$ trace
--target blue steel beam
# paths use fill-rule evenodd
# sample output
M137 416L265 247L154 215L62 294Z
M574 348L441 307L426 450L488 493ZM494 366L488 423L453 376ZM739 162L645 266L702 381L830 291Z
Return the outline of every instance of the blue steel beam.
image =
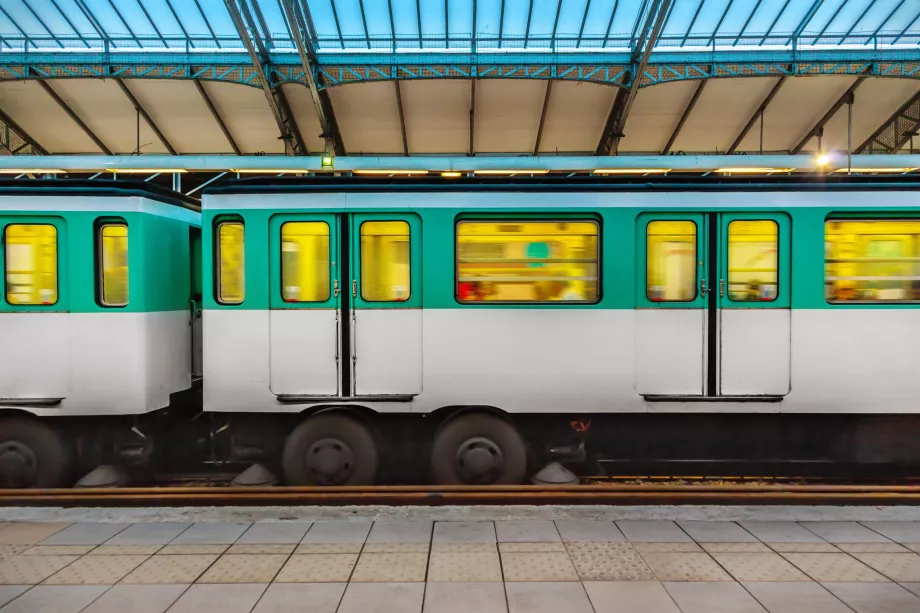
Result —
M418 33L418 38L419 48L422 49L422 26L421 11L420 4L421 0L416 0L416 13Z
M90 48L90 45L80 33L66 14L59 6L57 0L50 0L51 4L60 15L67 24L69 28L73 31L75 36L79 38L87 48Z
M900 40L920 19L920 12L918 12L916 16L911 21L900 33L891 44L897 44Z
M729 0L726 5L718 21L708 42L708 45L712 46L722 25L733 3L733 0Z
M344 43L344 39L343 37L337 10L335 0L330 0L330 4L338 37L338 41L342 49L345 49Z
M449 0L444 0L444 16L445 38L445 48L449 48L450 44L449 14Z
M814 38L812 44L818 44L818 43L825 33L830 25L834 22L837 17L847 2L841 1L841 2L831 16L825 23L825 24L819 32Z
M38 13L34 10L28 2L26 2L25 5L28 10L36 20L41 26L62 49L65 47L58 38L59 37L55 36L45 23Z
M166 4L176 23L182 32L186 39L188 39L188 42L191 48L195 48L195 43L189 36L188 32L185 27L174 8L172 4L171 0L166 0Z
M788 46L795 41L797 42L802 33L814 17L814 16L825 0L815 0L808 12L805 15L800 23L787 40L785 44Z
M900 0L892 9L887 15L885 19L881 22L874 32L866 39L865 44L869 44L873 39L875 39L882 30L888 23L898 10L905 4L906 0Z
M586 24L591 4L591 0L586 0L586 2L582 20L581 23L576 44L576 48L580 48L584 31Z
M30 40L28 35L25 32L5 9L0 4L0 11L7 19L21 34L27 43L31 43L34 48L38 48L35 42Z
M529 0L528 16L527 19L525 31L524 48L526 49L529 44L531 25L533 13L534 4L534 0ZM445 0L445 6L446 4L448 0ZM446 5L445 8L446 11Z
M199 0L194 0L194 3L208 30L213 40L218 48L222 48L219 40L212 26L203 9L200 4Z
M840 40L838 44L843 44L846 40L852 33L856 27L860 24L870 10L874 7L878 0L871 0L866 6L857 19L853 21L851 26L843 36Z
M757 1L744 23L734 41L731 45L735 46L743 36L755 14L756 14L763 0L757 0Z
M366 45L369 50L371 47L369 33L364 5L364 0L359 0L359 4L360 12L364 33Z
M687 40L690 35L691 31L694 26L699 15L706 0L700 0L696 10L688 26L681 42L681 46L684 46Z
M611 13L603 43L603 47L606 48L608 44L612 28L617 11L619 2L619 0L615 0L612 8Z
M166 40L143 3L143 0L136 0L143 13L157 35L163 43L164 47L168 48L168 44Z
M771 23L769 27L764 34L759 43L761 46L769 38L773 31L773 30L780 19L789 5L792 0L785 0L785 2L779 10Z
M135 41L140 48L143 48L143 45L136 35L135 33L123 16L112 0L108 0L108 2L111 7L128 32Z
M498 44L499 48L503 47L502 46L503 40L504 23L505 5L505 0L500 0L500 16L499 21ZM417 0L417 6L420 1L421 0Z

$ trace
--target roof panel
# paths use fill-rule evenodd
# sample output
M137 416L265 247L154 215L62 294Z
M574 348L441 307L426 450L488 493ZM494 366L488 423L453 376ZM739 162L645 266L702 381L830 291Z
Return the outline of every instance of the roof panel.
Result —
M479 80L476 84L476 94L474 136L474 147L476 152L486 153L511 152L532 152L534 144L544 97L545 83L536 80L502 79L500 80Z
M336 113L336 117L347 151L351 154L382 153L403 153L403 146L394 84L390 82L376 82L331 89L330 94Z
M294 115L296 123L304 140L308 151L313 152L323 152L325 144L321 137L322 131L309 90L305 86L298 84L284 84L282 88Z
M468 152L469 138L470 81L462 80L417 80L400 83L410 152L423 154L446 153L462 154Z
M640 89L624 131L625 135L619 145L619 152L632 152L657 153L662 151L676 126L678 120L699 84L697 81L679 81Z
M563 81L554 83L547 111L541 143L540 151L546 153L594 153L608 114L616 94L617 88L590 83L567 82Z
M266 102L265 95L262 89L221 82L208 83L207 90L216 108L222 117L244 153L267 153L284 154L284 144L280 138L278 127Z
M37 82L32 81L0 82L0 107L28 134L50 153L99 153L98 148L66 114L55 101L42 90Z

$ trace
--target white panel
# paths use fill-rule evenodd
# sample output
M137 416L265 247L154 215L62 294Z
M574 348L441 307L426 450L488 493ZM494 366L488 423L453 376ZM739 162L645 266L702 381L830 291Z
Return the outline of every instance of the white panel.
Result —
M468 153L469 136L470 81L462 80L412 80L400 84L410 153Z
M145 383L145 409L149 411L169 406L171 393L190 388L191 384L192 354L192 332L189 323L190 314L188 310L145 313L141 319L144 351L141 357Z
M203 311L204 361L204 410L239 412L244 411L282 411L270 389L270 373L269 310L231 309L207 309Z
M284 143L280 139L280 133L262 89L258 87L253 87L230 83L218 82L209 82L206 87L212 101L243 153L256 153L260 152L284 154Z
M540 152L581 153L594 153L618 88L593 83L564 81L557 81L553 85L544 125L540 148Z
M338 391L338 367L336 359L336 350L338 331L336 309L272 309L269 316L271 340L270 367L270 389L274 395L336 395Z
M423 365L422 360L422 309L360 309L355 312L354 338L356 361L354 371L355 395L398 395L419 394L422 390Z
M636 309L635 314L635 391L641 394L656 395L699 395L703 394L704 368L704 340L706 311L697 309L675 309Z
M862 84L856 93L853 108L853 145L854 149L860 145L920 88L920 84L915 79L871 78ZM847 152L847 113L845 107L826 125L822 144L825 151ZM813 139L809 146L812 150L817 151L817 140ZM915 137L915 147L918 142Z
M337 121L347 150L350 154L383 153L403 153L403 145L394 82L384 81L335 87L328 90L335 112Z
M640 152L656 154L663 150L699 83L698 81L678 81L670 83L642 88L638 92L624 129L625 135L619 145L619 152Z
M786 395L790 390L791 315L789 309L720 309L721 370L720 389L722 395Z
M98 148L47 93L34 81L7 81L0 83L0 107L30 136L36 140L38 144L53 154L78 153L101 153ZM59 82L55 80L53 87L60 93ZM84 121L87 115L79 113Z
M482 153L504 153L532 152L534 146L546 85L541 81L503 79L499 80L483 79L476 82L476 94L474 136L474 151Z
M66 313L2 313L0 317L0 337L3 348L0 352L0 399L67 398L69 389L69 373L70 315Z
M289 83L282 86L283 91L293 112L296 123L310 152L324 151L325 141L320 136L323 132L318 119L312 97L307 86Z

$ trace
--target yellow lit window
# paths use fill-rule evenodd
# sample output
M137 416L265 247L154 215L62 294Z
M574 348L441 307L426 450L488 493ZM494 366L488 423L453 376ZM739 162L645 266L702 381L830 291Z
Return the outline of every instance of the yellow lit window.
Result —
M129 290L128 257L128 232L126 224L104 224L99 230L99 244L100 300L103 306L120 307L128 304Z
M647 296L649 300L657 302L687 302L696 299L697 261L697 227L692 221L651 221L647 227Z
M825 292L827 301L836 303L857 302L920 302L920 220L830 220L825 223Z
M5 229L5 268L6 300L13 305L53 305L58 301L57 272L57 233L54 225L44 224L12 224Z
M245 297L245 242L244 227L241 222L224 222L219 224L217 229L218 239L218 302L225 304L241 304Z
M775 301L778 293L778 224L771 220L735 220L728 224L728 289L730 299L735 302L766 301Z
M322 302L328 300L330 295L330 249L329 245L330 231L329 225L324 222L287 222L281 226L281 251L282 298L288 302Z
M407 301L410 296L411 265L410 260L410 227L406 221L375 221L362 223L360 227L361 273L361 295L363 300L373 302L398 302Z
M587 221L502 221L498 222L460 222L457 227L457 299L462 302L498 301L503 302L553 302L558 301L595 302L598 298L598 224Z

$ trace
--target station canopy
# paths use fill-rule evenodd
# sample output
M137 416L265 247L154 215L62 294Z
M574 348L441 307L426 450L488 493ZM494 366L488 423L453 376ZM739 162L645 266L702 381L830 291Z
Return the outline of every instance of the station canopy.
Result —
M858 153L912 152L920 117L920 3L915 0L0 0L0 139L3 151L20 154L178 154L519 155L794 153L852 150Z

